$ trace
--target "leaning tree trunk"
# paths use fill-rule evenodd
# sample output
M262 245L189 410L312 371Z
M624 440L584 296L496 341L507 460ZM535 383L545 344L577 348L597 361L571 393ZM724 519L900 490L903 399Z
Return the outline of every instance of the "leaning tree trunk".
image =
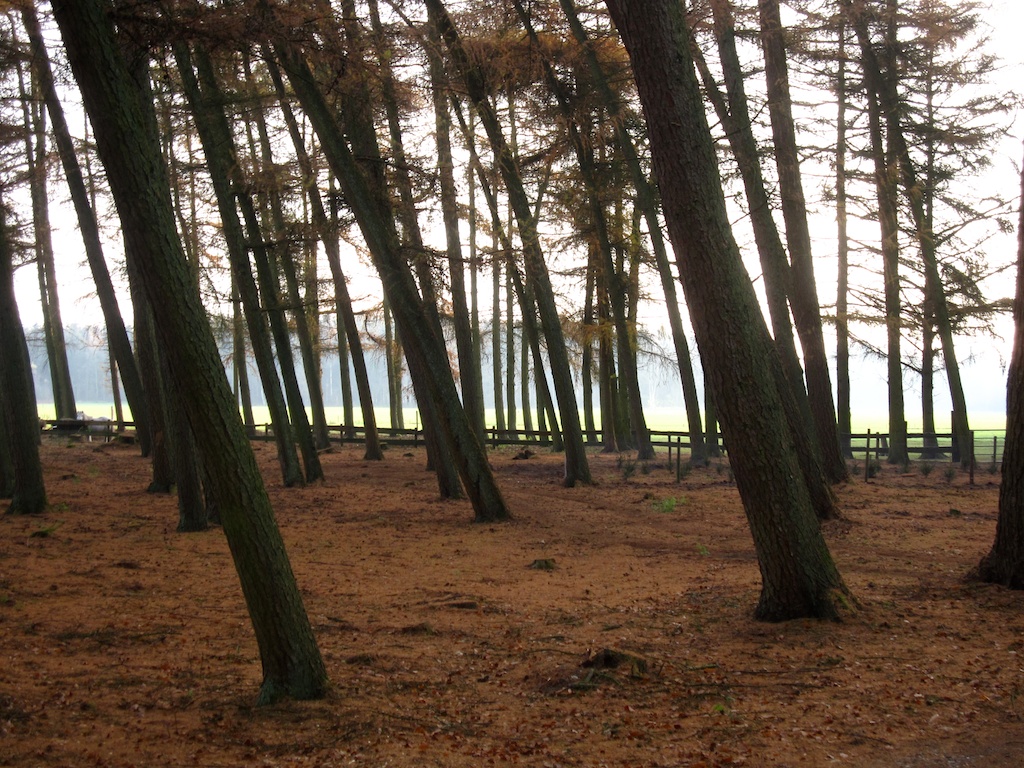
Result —
M479 66L471 64L457 32L441 0L426 0L428 14L437 25L449 54L463 79L490 141L509 196L509 202L517 220L524 251L525 271L532 288L547 345L550 367L565 445L565 484L569 486L592 481L586 454L576 397L570 370L568 355L555 298L537 229L537 223L524 188L518 166L488 98L488 90L484 75Z
M813 264L811 242L796 139L785 47L778 0L758 0L770 115L783 214L791 263L789 299L802 350L807 390L813 419L813 432L822 468L830 482L846 481L849 473L841 452L827 354L825 346Z
M762 593L755 615L767 621L803 617L836 618L842 605L849 605L848 593L824 541L807 486L783 401L789 391L777 387L782 371L730 227L714 147L688 46L689 35L683 9L671 0L655 3L636 0L608 0L607 4L629 54L647 122L653 161L701 353L717 402L735 476L754 539L762 575Z
M461 404L444 349L429 320L407 262L403 259L390 205L382 186L363 172L304 60L293 51L277 43L275 51L321 142L325 155L341 182L348 203L352 208L380 276L400 330L413 375L419 379L422 389L439 416L438 433L446 452L455 464L478 521L503 520L510 515L480 443Z
M274 358L272 343L265 315L262 311L245 244L245 236L236 205L231 176L239 168L233 148L232 130L214 95L201 90L194 73L189 48L183 44L175 46L175 56L185 96L189 102L196 127L206 155L206 162L218 207L233 280L238 291L266 401L270 413L283 483L287 488L304 483L294 442L285 399Z
M23 21L36 49L37 76L50 119L54 140L62 165L83 240L86 256L95 285L108 336L108 342L115 356L143 455L149 456L151 435L143 386L140 374L117 303L116 296L103 253L98 225L61 103L58 98L36 17L29 9L23 16Z
M0 439L7 444L11 461L9 469L13 482L6 483L11 486L11 501L6 512L13 514L34 514L43 512L48 505L39 452L39 421L27 346L14 291L14 251L5 219L5 202L0 199L0 405L4 410L3 424L7 427Z
M260 700L267 703L283 696L314 698L324 695L327 685L326 672L254 456L243 427L203 307L178 239L158 138L149 131L153 104L146 102L131 76L104 0L56 0L51 4L87 111L94 125L98 150L105 166L126 239L132 242L129 254L146 254L139 270L178 391L190 393L181 403L208 467L213 491L259 645L264 675Z
M995 539L990 551L981 562L978 568L980 578L987 582L1002 584L1015 589L1024 589L1024 170L1021 176L1021 199L1018 223L1018 243L1016 289L1013 314L1014 320L1014 339L1007 381L1006 433L1002 463L1002 475L999 498L999 510Z
M25 117L25 142L35 239L35 250L41 305L43 312L43 326L56 419L76 419L77 411L68 361L66 341L61 317L49 213L47 181L48 161L46 134L45 108L27 93L22 86L23 110ZM33 41L33 68L41 66L34 60L45 54L37 35ZM32 76L33 91L38 91L38 76ZM22 15L35 13L30 10L25 10ZM19 69L19 82L23 78Z
M704 462L706 458L700 407L689 347L684 330L676 288L676 281L669 258L659 215L659 203L654 189L646 176L633 140L627 128L629 123L622 102L612 89L595 53L592 43L579 19L573 0L559 0L575 38L583 48L591 81L609 114L619 152L626 164L637 196L636 205L640 207L647 224L653 252L666 301L666 306L681 384L690 435L690 463L697 464Z
M624 271L616 268L613 258L608 224L600 194L600 185L591 143L582 134L574 116L569 87L558 78L551 64L545 57L541 61L546 82L556 99L577 160L602 265L606 273L618 347L620 367L627 398L630 426L638 461L654 459L654 451L643 410L636 360L635 335L631 330L627 313L627 282ZM533 44L539 49L540 44L531 19L520 0L512 0Z
M317 185L311 159L305 147L297 121L285 95L284 85L279 69L271 59L267 63L282 111L304 178L314 226L324 246L332 276L338 325L339 350L346 426L352 427L352 402L346 350L351 357L356 379L365 436L365 460L383 460L383 454L376 423L376 419L359 329L347 287L347 280L342 268L338 237L332 222L328 217Z

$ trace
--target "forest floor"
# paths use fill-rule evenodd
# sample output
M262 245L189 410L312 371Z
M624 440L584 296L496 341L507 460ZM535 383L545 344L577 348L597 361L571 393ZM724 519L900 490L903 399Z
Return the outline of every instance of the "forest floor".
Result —
M1024 757L1024 595L964 579L994 539L999 476L980 470L975 482L941 464L928 473L886 467L870 483L860 477L837 489L844 520L825 524L826 541L861 608L842 623L807 621L767 624L751 619L759 591L758 567L736 488L724 462L691 472L678 485L664 464L632 465L612 455L593 454L594 486L562 488L560 458L543 451L519 461L511 449L494 451L491 459L516 520L500 525L474 525L469 502L440 501L422 451L391 447L384 462L366 462L354 446L323 455L327 481L302 489L280 488L272 444L256 445L297 577L333 683L327 699L255 707L261 677L258 652L223 533L178 534L175 499L145 493L149 467L133 446L44 439L43 452L51 509L41 517L0 517L0 766L826 766L1020 766Z

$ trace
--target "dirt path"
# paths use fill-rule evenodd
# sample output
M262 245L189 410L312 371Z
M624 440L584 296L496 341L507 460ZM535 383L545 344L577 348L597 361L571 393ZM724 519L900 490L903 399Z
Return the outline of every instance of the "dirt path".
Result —
M561 488L559 457L542 453L521 462L500 451L492 459L516 518L511 524L478 527L466 502L441 502L421 452L392 448L383 463L364 462L356 447L323 456L328 481L299 491L279 488L271 445L257 445L292 560L334 685L327 700L253 708L260 677L257 651L222 532L177 535L175 499L144 494L149 469L133 447L47 441L43 450L52 509L43 518L0 518L0 765L37 766L722 766L1019 766L1024 760L1024 595L962 580L992 542L998 477L982 473L972 488L961 475L884 472L869 485L860 479L839 490L845 521L827 525L827 538L846 581L863 605L858 617L844 623L757 624L750 617L760 589L758 569L736 490L724 465L692 472L679 486L663 467L639 467L631 477L614 456L593 456L596 486Z

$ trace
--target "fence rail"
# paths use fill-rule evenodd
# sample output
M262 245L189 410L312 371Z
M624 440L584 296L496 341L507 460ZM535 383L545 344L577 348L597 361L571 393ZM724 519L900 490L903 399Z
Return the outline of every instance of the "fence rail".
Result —
M66 435L75 439L104 440L133 439L134 424L130 422L119 423L108 420L90 420L62 419L58 420L40 420L41 429L50 434ZM955 436L950 433L907 433L908 453L919 461L959 462L964 448L956 444ZM854 459L878 460L888 456L888 433L866 432L840 436L845 452ZM981 430L972 432L972 444L966 450L976 463L997 465L1001 463L1005 439L1005 430ZM486 430L485 439L488 446L551 446L554 442L553 432L541 430L501 430L493 427ZM691 448L689 431L650 430L651 440L655 448L678 454ZM419 428L380 427L377 431L382 441L394 446L416 446L424 442L423 430ZM329 425L328 430L331 440L340 444L365 442L365 431L362 426ZM597 429L584 431L585 444L591 447L603 446L603 431ZM255 425L252 438L258 440L273 440L272 424ZM726 451L722 436L718 434L718 444Z

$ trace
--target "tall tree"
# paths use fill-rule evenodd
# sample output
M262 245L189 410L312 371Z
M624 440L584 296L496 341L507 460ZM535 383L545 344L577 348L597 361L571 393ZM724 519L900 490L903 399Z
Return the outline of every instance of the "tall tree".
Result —
M286 487L303 484L303 478L288 416L285 397L274 359L271 336L266 315L262 309L245 244L245 234L235 201L243 185L238 177L241 171L234 152L230 125L215 93L202 89L194 72L190 50L184 41L179 41L173 49L184 94L190 105L194 121L206 154L206 162L220 215L225 244L231 266L233 284L239 295L272 422L283 482Z
M1002 464L1002 473L999 496L999 510L995 539L991 549L978 566L978 574L983 581L1001 584L1016 589L1024 589L1024 166L1021 168L1021 193L1018 223L1017 272L1013 314L1014 324L1014 337L1010 363L1007 375L1006 433Z
M78 415L67 355L67 348L61 315L49 214L48 183L49 156L47 147L46 110L39 97L38 77L35 72L39 65L33 62L31 95L26 89L19 69L19 82L25 118L25 129L24 133L35 238L35 254L43 315L43 327L55 410L57 419L73 419ZM31 41L33 59L46 54L36 39Z
M54 0L53 9L84 104L94 126L98 151L105 167L125 237L135 245L128 252L140 256L139 270L177 391L189 394L178 403L194 432L213 483L211 491L217 503L259 645L264 675L260 698L265 703L283 696L310 698L323 696L327 683L326 672L256 462L239 416L207 319L178 238L158 138L150 130L152 104L145 101L127 66L114 26L114 8L105 0Z
M765 61L765 74L776 164L778 171L781 201L791 264L789 288L789 300L802 349L806 383L812 414L812 433L815 437L823 470L831 481L838 482L847 479L848 471L840 450L835 409L816 286L810 233L802 181L790 90L785 38L780 15L779 0L758 0L761 38Z
M551 62L540 52L545 82L554 95L578 163L587 200L596 243L607 278L615 328L622 381L626 393L633 443L639 460L649 460L655 456L643 409L637 367L636 342L636 329L630 325L627 307L628 276L613 261L609 228L599 190L599 180L591 142L586 141L576 121L569 87L557 77ZM520 0L512 0L534 47L540 48L540 42L530 17Z
M593 42L581 23L573 0L560 0L561 7L566 16L573 36L582 47L588 67L589 83L595 88L608 112L619 151L627 166L637 197L636 203L643 213L661 281L680 378L687 417L690 445L690 462L697 464L706 460L700 408L689 347L684 330L677 296L676 277L673 273L662 229L656 191L644 171L633 139L628 130L631 121L622 100L613 89L597 55Z
M469 59L458 33L441 0L426 0L428 14L438 27L453 65L463 80L487 134L515 216L524 250L524 260L527 279L531 283L547 345L550 367L565 445L565 484L589 483L591 479L583 438L575 391L572 381L567 351L550 277L538 235L537 223L524 188L519 168L501 126L488 98L489 86L482 70Z
M6 221L7 214L4 200L0 196L0 406L3 410L4 433L0 438L6 445L11 466L2 468L11 475L11 501L6 510L11 514L35 514L44 511L48 504L39 452L39 422L27 346L14 290L14 249Z
M650 138L654 166L701 353L713 389L738 486L757 549L762 577L762 592L755 616L767 620L807 617L836 618L842 605L849 605L848 593L822 537L783 400L789 393L778 387L782 371L731 230L711 136L689 48L689 33L682 5L673 1L607 0L607 4L631 59Z
M143 455L149 455L151 443L148 409L141 377L128 337L104 256L98 224L60 100L57 95L49 61L32 5L26 5L22 18L33 47L35 66L40 88L49 116L54 140L62 165L84 244L85 252L96 289L107 332L108 341L114 354Z
M269 58L267 64L303 176L312 216L312 223L324 246L332 276L337 319L337 328L343 388L348 381L349 364L345 351L350 356L355 375L364 431L366 460L383 460L383 453L378 433L371 389L357 321L348 289L347 279L342 268L340 246L333 215L328 217L317 183L311 158L305 146L298 123L287 97L283 80L276 63ZM345 398L346 415L345 424L351 427L352 421L351 395Z
M360 148L364 153L363 162L372 164L369 168L357 161L339 122L326 101L305 58L290 44L276 39L273 44L275 55L319 138L326 157L338 177L371 254L400 329L412 375L420 387L421 409L431 406L438 418L435 422L446 460L455 464L478 521L506 520L509 512L482 447L461 404L441 340L436 334L407 262L403 257L393 211L381 178L377 174L381 166L379 151L373 155L373 125L363 123L361 114L347 115L360 123L348 125L349 133L361 132Z

